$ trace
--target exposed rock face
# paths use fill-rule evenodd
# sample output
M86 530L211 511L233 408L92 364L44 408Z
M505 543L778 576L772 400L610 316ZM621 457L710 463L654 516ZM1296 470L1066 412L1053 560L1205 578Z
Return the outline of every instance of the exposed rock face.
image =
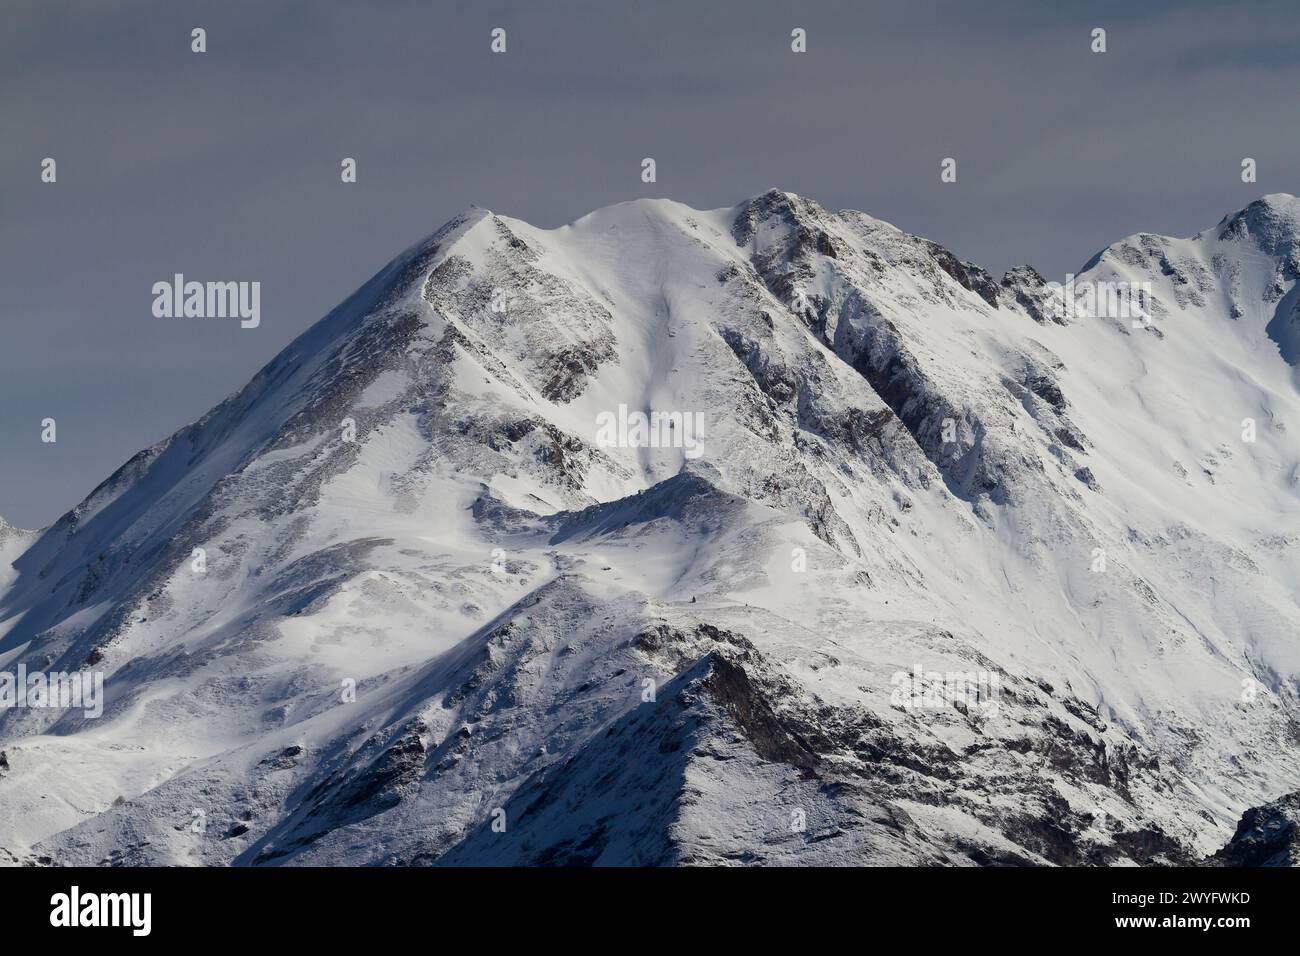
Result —
M1026 266L997 281L936 244L864 215L773 190L726 210L700 211L662 200L621 204L549 232L475 208L407 251L207 416L133 458L46 532L0 534L0 655L6 669L98 671L107 679L102 718L68 707L0 710L0 861L142 864L1183 864L1222 847L1241 808L1254 805L1217 861L1252 865L1294 857L1294 796L1269 805L1300 775L1297 461L1296 200L1272 195L1191 240L1139 234L1103 250L1074 281L1140 285L1153 320L1063 314L1047 280ZM633 441L630 415L661 422Z
M1231 840L1207 861L1208 865L1254 867L1258 866L1287 867L1300 865L1300 792L1295 792L1262 806L1248 809L1243 815Z

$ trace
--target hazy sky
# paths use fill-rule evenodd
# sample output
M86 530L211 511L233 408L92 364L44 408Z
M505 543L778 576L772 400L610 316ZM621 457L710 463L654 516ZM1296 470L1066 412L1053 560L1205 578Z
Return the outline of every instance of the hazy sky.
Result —
M132 454L203 414L398 252L472 203L551 227L613 202L653 194L712 209L778 185L836 208L855 207L935 240L996 273L1026 261L1058 280L1101 247L1138 230L1190 235L1265 192L1300 192L1299 4L1273 3L830 2L563 0L516 2L196 0L3 0L0 32L0 515L23 527L51 523ZM150 288L178 271L193 279L261 281L261 327L242 330L237 321L155 319ZM342 157L358 159L359 183L340 183ZM939 161L957 158L958 183L939 183ZM1258 160L1258 184L1240 182L1242 157ZM207 29L208 53L190 52L190 29ZM640 159L656 158L658 183L640 182ZM507 54L489 52L489 32L507 29ZM57 159L58 183L40 183L40 161ZM792 28L808 30L808 53L790 52ZM58 443L40 442L40 421L57 419ZM1090 52L1092 28L1106 28L1108 53Z

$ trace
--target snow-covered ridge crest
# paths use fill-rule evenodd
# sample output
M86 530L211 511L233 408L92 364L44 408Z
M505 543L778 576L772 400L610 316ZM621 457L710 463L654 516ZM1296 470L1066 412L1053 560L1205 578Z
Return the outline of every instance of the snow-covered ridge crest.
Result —
M135 457L17 556L0 591L0 667L104 672L104 716L50 710L0 713L0 858L98 863L521 862L1189 862L1223 846L1244 809L1282 798L1300 771L1297 470L1294 198L1271 195L1188 240L1141 234L1107 247L1078 276L1150 288L1151 322L1052 316L1047 280L1026 266L998 279L933 242L867 216L774 189L734 206L702 212L668 200L633 200L550 230L474 208L407 250L204 418ZM958 694L919 695L924 706L895 706L898 674L972 675L997 691L996 708ZM610 419L661 423L652 442Z

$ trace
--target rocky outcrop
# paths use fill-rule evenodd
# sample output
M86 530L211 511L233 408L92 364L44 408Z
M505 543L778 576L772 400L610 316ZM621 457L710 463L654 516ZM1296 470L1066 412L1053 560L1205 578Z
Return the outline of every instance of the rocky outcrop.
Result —
M1300 792L1295 792L1259 807L1250 808L1243 813L1232 839L1220 850L1205 861L1205 865L1240 867L1287 867L1300 866Z

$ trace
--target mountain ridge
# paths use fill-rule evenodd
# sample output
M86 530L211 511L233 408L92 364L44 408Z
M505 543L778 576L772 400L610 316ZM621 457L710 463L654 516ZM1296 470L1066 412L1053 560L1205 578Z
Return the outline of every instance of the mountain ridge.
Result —
M1051 315L1048 285L1029 269L996 279L937 245L875 219L772 189L732 208L700 212L667 200L632 200L548 231L474 207L408 249L202 419L133 458L19 556L0 600L0 664L108 671L105 718L15 710L0 716L13 812L0 823L0 845L16 860L189 863L438 862L1191 862L1225 844L1241 811L1285 794L1300 765L1294 551L1295 446L1284 420L1300 407L1286 349L1294 319L1293 247L1272 203L1184 241L1141 233L1103 249L1082 278L1148 283L1152 322ZM617 407L704 414L704 455L691 461L679 447L602 447L593 421ZM1000 675L996 711L959 699L917 712L892 704L893 679L915 670ZM647 827L630 782L615 800L595 786L631 754L681 787L660 793ZM1189 381L1234 417L1208 423ZM663 721L669 701L693 714L694 731ZM195 809L210 823L200 840L188 828ZM353 681L356 702L338 700L339 682ZM1234 437L1256 415L1256 441ZM56 799L38 806L43 776Z

